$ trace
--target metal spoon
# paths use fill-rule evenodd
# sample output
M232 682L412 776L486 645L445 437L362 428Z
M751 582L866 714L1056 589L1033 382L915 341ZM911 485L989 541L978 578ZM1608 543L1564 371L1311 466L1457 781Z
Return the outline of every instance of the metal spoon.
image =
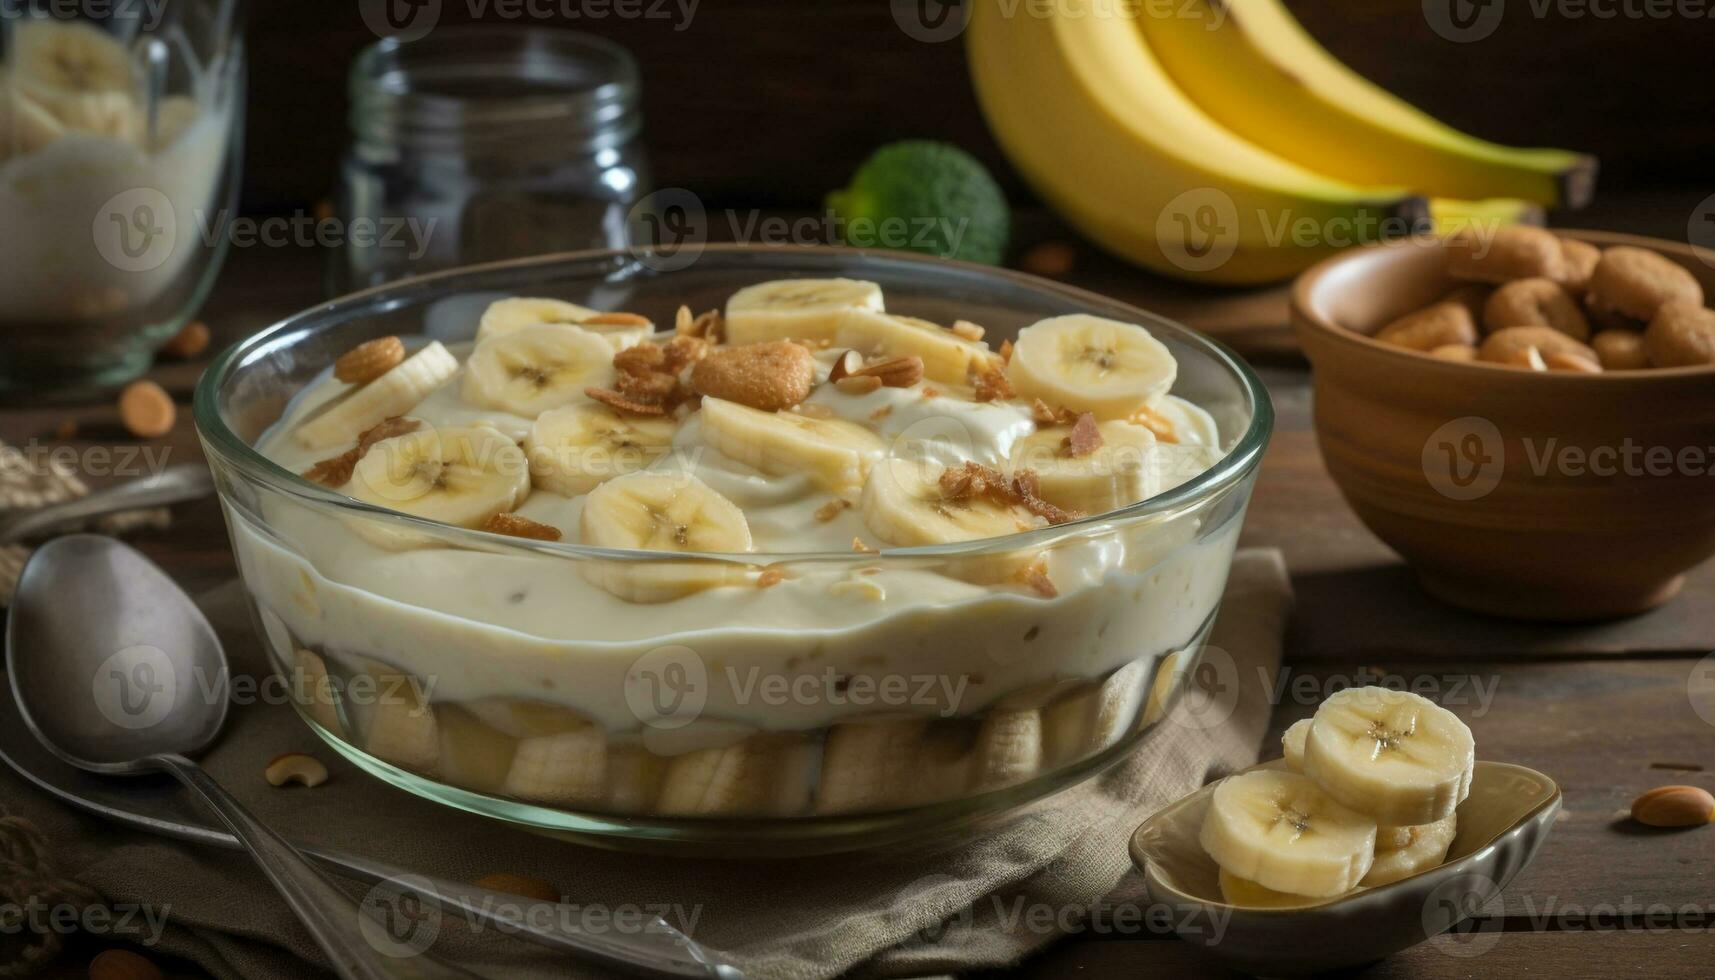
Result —
M314 938L340 976L352 980L471 978L472 974L395 943L390 945L385 926L370 921L351 899L277 834L259 822L188 757L212 744L224 722L228 705L229 671L221 645L205 618L176 584L140 554L114 539L72 534L38 548L20 578L6 633L7 672L24 723L49 751L70 764L94 773L117 776L164 771L195 792L244 845Z
M188 463L165 468L160 472L96 491L77 499L0 516L0 545L12 543L62 526L129 509L163 506L202 498L215 492L215 484L209 469L201 463Z

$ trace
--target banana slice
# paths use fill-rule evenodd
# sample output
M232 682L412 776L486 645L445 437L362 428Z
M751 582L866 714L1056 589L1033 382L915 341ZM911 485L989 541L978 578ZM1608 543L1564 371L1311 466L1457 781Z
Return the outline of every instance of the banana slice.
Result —
M1157 438L1148 428L1125 421L1113 420L1098 424L1102 444L1086 456L1071 456L1067 447L1072 428L1066 425L1042 429L1016 442L1008 464L1012 472L1029 470L1037 474L1040 497L1060 507L1088 515L1099 515L1145 499L1155 492Z
M496 730L459 705L444 704L437 706L437 722L440 738L440 774L447 782L476 792L503 793L507 774L511 768L518 746L517 740Z
M1468 795L1474 768L1474 739L1468 727L1452 713L1415 694L1375 687L1342 690L1326 699L1318 709L1304 747L1304 772L1337 800L1386 824L1415 826L1433 823L1449 816Z
M13 30L11 83L25 100L37 104L67 129L135 141L141 132L141 116L136 103L137 74L123 44L89 21L41 19L21 20Z
M1112 745L1130 731L1148 692L1150 681L1145 663L1140 660L1128 664L1091 689L1062 698L1042 710L1046 766L1052 768L1092 755Z
M1257 908L1290 908L1322 904L1325 899L1280 892L1234 875L1221 867L1217 876L1223 896L1227 903L1235 906Z
M667 769L667 761L639 745L610 745L607 762L607 782L602 801L603 808L612 812L626 814L638 814L652 812Z
M810 801L810 782L814 761L813 746L800 735L756 735L728 747L696 750L670 760L655 808L663 815L756 815L791 816L804 812Z
M501 791L516 798L554 805L588 805L601 803L605 796L607 780L607 741L603 732L592 724L573 731L520 739Z
M1457 833L1456 814L1435 823L1423 826L1382 828L1378 831L1377 851L1370 870L1360 883L1366 887L1384 885L1441 866Z
M426 519L469 528L478 527L495 514L514 510L530 492L528 466L521 448L489 426L426 428L377 442L357 463L343 491L359 500Z
M538 416L523 444L535 487L568 496L580 496L610 478L643 470L670 451L677 426L672 419L626 416L600 404L587 403L551 409Z
M865 484L858 509L867 527L886 543L907 547L966 541L1012 534L1043 525L1043 520L1022 507L1002 502L985 495L972 495L949 500L941 484L942 466L929 462L893 458L876 463Z
M1304 748L1312 723L1312 719L1303 719L1290 726L1284 731L1281 739L1284 761L1288 769L1296 773L1303 773L1303 764Z
M725 456L774 476L809 475L821 488L845 495L862 486L874 463L886 453L881 438L859 424L837 419L814 418L791 412L765 412L722 399L703 398L700 413L702 439Z
M725 340L733 346L769 341L789 339L820 341L833 339L841 318L852 309L883 311L883 295L879 286L871 282L843 279L802 279L764 282L739 290L728 301L725 314Z
M674 552L750 552L754 546L744 512L732 502L689 473L644 471L610 479L592 490L585 499L581 517L582 543L599 547ZM658 562L592 561L584 563L584 573L592 583L625 600L644 603L669 601L694 592L743 580L744 569L718 562Z
M407 414L432 392L458 371L458 361L438 342L431 342L378 378L351 391L301 423L294 429L294 438L304 447L310 449L332 449L353 444L361 433L385 420Z
M1177 376L1177 364L1170 351L1142 326L1081 314L1048 318L1020 331L1007 367L1008 376L1020 397L1095 415L1102 420L1127 418L1167 393Z
M1043 729L1041 712L1037 710L1008 711L992 709L980 725L977 736L975 768L978 789L993 789L1020 783L1037 774L1042 769L1043 751Z
M171 147L201 116L201 108L194 98L181 95L174 95L163 99L157 111L156 130L149 148L157 152Z
M313 721L334 734L345 737L345 730L340 717L338 688L332 683L325 661L317 653L298 646L295 650L296 662L296 674L292 679L293 691L298 703Z
M925 378L947 384L966 384L972 364L992 357L986 343L966 340L930 321L881 313L868 310L854 310L846 313L839 321L834 340L836 346L852 349L867 357L883 355L922 357Z
M1213 792L1200 834L1203 849L1226 871L1276 891L1315 897L1336 896L1352 890L1369 871L1374 857L1376 826L1372 819L1340 804L1304 775L1265 769L1228 776Z
M614 349L603 337L578 327L567 325L537 325L505 333L477 345L469 357L461 390L462 399L473 405L503 411L533 419L551 408L590 401L585 392L588 387L609 387L616 376L612 364Z
M417 685L404 675L377 664L368 671L376 682L372 702L366 712L364 751L373 756L401 768L433 776L439 776L440 739L435 708L422 700Z
M598 314L596 310L560 300L544 298L514 297L491 303L480 319L475 339L478 343L533 326L548 325L575 325Z

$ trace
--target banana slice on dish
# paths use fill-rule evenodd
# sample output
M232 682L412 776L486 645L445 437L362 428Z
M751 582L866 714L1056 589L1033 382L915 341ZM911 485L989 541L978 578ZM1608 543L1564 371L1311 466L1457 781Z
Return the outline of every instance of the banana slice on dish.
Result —
M1255 908L1289 908L1321 904L1325 899L1279 892L1233 874L1224 868L1219 868L1218 881L1226 903L1236 906Z
M1312 719L1302 719L1287 728L1283 733L1281 740L1284 760L1287 768L1299 774L1304 772L1303 761L1305 745L1312 723Z
M1097 686L1059 699L1042 710L1045 748L1048 766L1055 767L1092 755L1112 745L1132 729L1150 688L1149 665L1142 659L1125 665Z
M1266 768L1228 776L1213 792L1200 834L1200 842L1209 855L1227 872L1279 892L1316 897L1338 896L1356 887L1372 866L1377 831L1374 819L1343 806L1304 775Z
M655 808L663 815L755 815L788 816L802 813L809 804L815 747L802 736L786 734L756 735L726 747L695 750L670 759Z
M1041 400L1050 405L1095 414L1099 420L1124 419L1168 393L1177 376L1177 364L1170 351L1141 326L1089 315L1077 314L1046 319L1020 331L1006 372L1020 398Z
M589 387L608 388L614 380L613 347L603 337L574 325L537 325L502 334L478 344L468 359L460 397L477 407L494 409L533 419L550 409L590 400L584 391Z
M1102 443L1086 455L1072 456L1068 447L1072 429L1069 425L1041 429L1015 443L1009 463L1012 472L1028 470L1036 474L1039 494L1045 500L1060 507L1087 515L1103 514L1147 498L1155 492L1157 438L1152 431L1142 426L1117 419L1098 424Z
M744 511L689 472L645 471L609 479L587 494L581 516L581 542L604 548L690 553L703 552L749 552L754 546ZM743 577L744 570L719 562L638 562L593 560L583 564L584 574L594 583L620 598L645 603L667 601L705 589L729 584Z
M816 810L825 813L843 813L877 809L905 802L911 795L911 785L918 780L917 770L920 745L929 725L927 720L899 720L892 721L854 722L835 725L829 731L824 745L821 774L816 793Z
M358 500L430 520L468 528L476 528L496 514L514 510L530 492L529 471L522 449L497 431L485 426L422 429L376 442L356 464L344 491Z
M648 339L654 332L653 324L589 322L601 320L601 312L580 305L549 298L515 297L491 303L480 320L476 340L480 342L533 326L550 325L576 325L605 338L616 351L638 344Z
M1041 711L1035 709L1007 710L997 708L991 710L979 726L976 742L975 776L977 788L987 790L1018 784L1037 774L1041 770L1043 758L1043 728Z
M310 449L332 449L352 445L361 433L390 418L406 415L426 397L453 376L458 370L458 361L440 342L431 342L376 379L345 394L299 424L294 431L294 438L304 447Z
M816 341L833 340L840 321L849 310L858 309L880 312L884 308L882 291L876 283L847 279L801 279L763 282L740 290L729 297L725 313L725 340L735 346L768 341L792 339Z
M1418 695L1375 686L1339 691L1321 703L1306 737L1303 762L1305 774L1322 786L1331 797L1381 823L1402 826L1421 826L1447 818L1468 795L1474 770L1474 739L1468 727L1453 713Z
M600 404L584 403L547 410L537 417L523 444L535 487L568 496L582 495L608 479L642 470L669 452L677 426L672 419L628 416Z
M806 473L822 488L835 493L850 493L862 486L873 464L883 456L886 449L880 437L861 425L838 419L815 418L791 412L766 412L733 402L710 397L702 399L700 437L721 454L771 475L786 476Z
M376 661L366 670L375 681L373 697L364 713L364 752L398 767L433 776L439 775L440 737L435 707L423 700L417 684L407 676Z
M926 461L891 458L875 464L865 484L858 508L866 526L880 539L892 545L907 547L966 541L1012 534L1044 525L1043 520L1022 507L979 494L950 499L942 485L943 467Z
M600 804L606 795L608 741L600 728L586 723L577 729L519 740L501 792L516 798L555 805L573 806Z
M1378 828L1377 848L1372 866L1360 883L1367 888L1383 885L1441 866L1457 833L1457 814L1428 825Z
M455 704L440 704L436 712L440 741L440 773L443 779L453 785L483 793L501 793L518 747L518 741L484 723L470 712Z
M973 365L989 360L993 356L984 342L967 340L929 321L861 309L849 311L840 319L834 335L835 346L855 350L866 357L882 356L918 356L923 360L925 378L947 384L966 384Z

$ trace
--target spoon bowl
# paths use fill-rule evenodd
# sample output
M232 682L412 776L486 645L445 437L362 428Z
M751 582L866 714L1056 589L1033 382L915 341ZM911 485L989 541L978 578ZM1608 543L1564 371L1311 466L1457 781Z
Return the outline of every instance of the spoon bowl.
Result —
M135 550L111 538L80 534L53 539L36 551L19 581L6 629L7 674L25 723L50 750L74 766L106 774L133 774L159 770L149 757L170 753L195 755L212 743L224 724L228 703L229 668L218 638L202 613L170 578Z

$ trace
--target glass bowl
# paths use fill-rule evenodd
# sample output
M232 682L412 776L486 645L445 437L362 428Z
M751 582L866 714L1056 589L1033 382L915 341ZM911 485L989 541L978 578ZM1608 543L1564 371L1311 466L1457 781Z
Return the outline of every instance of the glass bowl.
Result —
M481 266L391 284L300 313L222 353L198 385L194 411L262 638L304 719L333 747L371 774L441 803L601 845L733 854L837 851L951 830L994 817L1097 773L1151 734L1194 668L1218 605L1273 414L1261 383L1233 353L1184 327L1108 299L1017 273L935 259L848 249L710 246L682 269L623 251L573 253ZM280 468L253 448L294 397L356 343L382 335L467 342L485 305L507 295L549 296L671 323L679 305L710 310L747 284L797 277L869 279L883 287L889 311L945 322L982 322L994 344L1040 319L1079 311L1144 324L1179 360L1174 392L1209 411L1221 429L1223 457L1180 485L1122 510L1024 533L960 544L862 552L690 556L525 540L448 526L367 505ZM650 604L621 600L591 582L718 575L734 584ZM1010 572L1045 559L1057 595L1008 585Z

